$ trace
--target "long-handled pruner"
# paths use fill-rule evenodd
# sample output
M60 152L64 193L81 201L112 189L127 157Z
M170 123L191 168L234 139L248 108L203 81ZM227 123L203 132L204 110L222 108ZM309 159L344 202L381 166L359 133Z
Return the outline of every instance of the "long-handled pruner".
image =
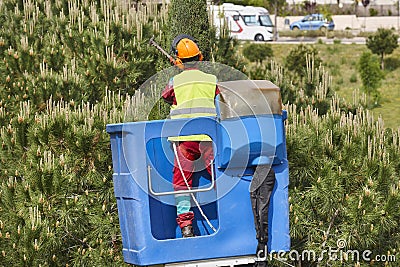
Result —
M165 51L163 48L154 41L154 36L149 40L149 44L154 46L155 47L160 51L168 58L171 63L175 65L180 66L182 65L182 61L180 59L176 59Z

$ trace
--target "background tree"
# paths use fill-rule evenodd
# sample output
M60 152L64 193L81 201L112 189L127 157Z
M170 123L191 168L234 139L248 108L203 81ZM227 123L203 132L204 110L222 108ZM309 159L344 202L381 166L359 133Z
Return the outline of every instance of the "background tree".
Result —
M392 29L379 28L375 34L371 35L367 38L366 44L367 46L371 51L371 52L380 56L381 69L383 70L384 68L384 56L392 53L398 46L398 41L397 41L399 37L398 35L394 33Z
M268 8L274 11L274 25L275 27L273 28L274 32L274 38L275 42L278 38L277 25L277 19L280 14L283 10L283 6L284 8L287 4L286 0L267 0L268 2Z
M303 4L303 8L308 14L315 13L316 7L316 2L314 1L304 1Z
M358 67L359 73L362 81L363 87L364 92L370 97L372 96L374 100L374 105L378 105L379 95L379 91L377 90L383 77L383 74L380 68L378 58L369 52L364 52L361 56L359 60Z

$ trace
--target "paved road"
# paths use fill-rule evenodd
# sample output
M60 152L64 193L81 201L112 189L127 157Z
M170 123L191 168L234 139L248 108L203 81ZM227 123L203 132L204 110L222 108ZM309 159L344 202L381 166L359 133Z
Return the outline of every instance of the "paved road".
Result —
M332 44L333 44L335 40L340 40L340 43L345 44L365 44L366 42L366 38L362 37L347 38L339 39L325 38L327 37L301 37L297 38L287 37L279 37L278 40L273 42L274 43L280 43L284 44L291 43L295 44L306 43L317 43L320 39L323 43Z

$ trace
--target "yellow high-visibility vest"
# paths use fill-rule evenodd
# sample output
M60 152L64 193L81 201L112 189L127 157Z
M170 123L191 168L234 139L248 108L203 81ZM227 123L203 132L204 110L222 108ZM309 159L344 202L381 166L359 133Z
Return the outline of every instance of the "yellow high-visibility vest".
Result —
M173 77L173 84L176 101L177 104L171 107L170 115L171 119L184 118L192 118L206 116L216 116L215 105L214 101L215 95L217 78L214 75L205 73L199 70L187 70ZM169 137L169 141L211 141L210 137L206 135L192 135L188 136Z

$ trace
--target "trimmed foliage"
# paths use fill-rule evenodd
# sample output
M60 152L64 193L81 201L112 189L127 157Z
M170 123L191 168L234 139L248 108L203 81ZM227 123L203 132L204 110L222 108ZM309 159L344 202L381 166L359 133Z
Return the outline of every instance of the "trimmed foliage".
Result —
M215 31L210 31L210 25L208 16L206 0L188 0L184 1L180 0L172 0L169 6L168 15L168 40L167 44L171 44L173 39L180 34L188 34L194 37L198 41L199 47L203 54L205 60L210 60L212 43L215 38Z

